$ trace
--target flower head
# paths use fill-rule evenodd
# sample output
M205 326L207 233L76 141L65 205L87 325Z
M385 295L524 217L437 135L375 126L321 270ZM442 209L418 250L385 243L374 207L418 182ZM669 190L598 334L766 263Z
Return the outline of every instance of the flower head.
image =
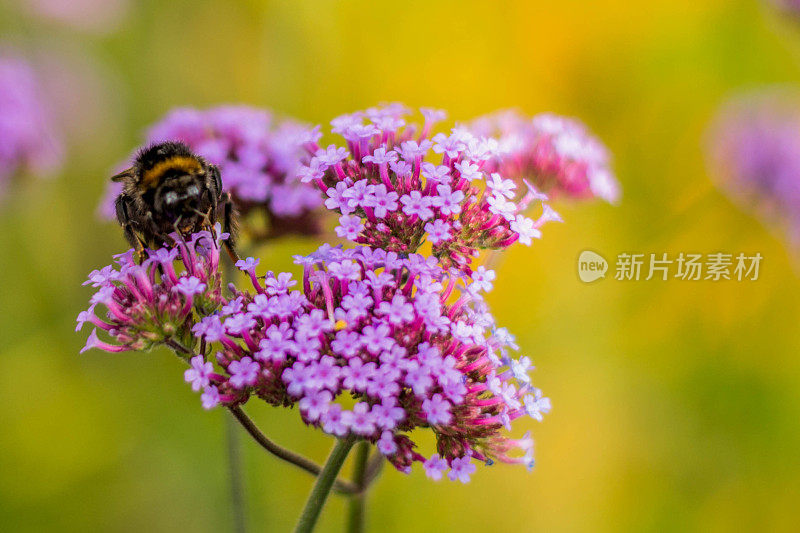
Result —
M219 370L207 376L205 406L213 399L225 405L238 405L255 396L275 406L298 406L303 422L339 437L352 433L373 443L400 471L407 471L415 461L423 463L428 474L436 479L449 467L449 478L466 482L475 469L473 461L523 462L523 457L509 453L520 443L501 434L515 418L528 415L538 420L549 408L549 401L533 388L527 372L532 366L527 357L516 361L507 354L514 340L503 330L497 330L480 293L491 286L492 272L481 268L473 280L456 270L446 271L435 261L413 253L406 256L367 247L346 250L324 246L314 254L296 259L304 268L302 291L290 291L288 285L273 295L256 278L252 291L238 291L223 308L231 308L221 328L216 314L202 320L193 333L208 344L217 343L220 351L204 363L217 362ZM426 427L437 437L437 452L428 459L417 451L410 432ZM201 378L199 372L186 377L194 386ZM273 279L288 281L283 273Z
M222 303L219 268L219 241L214 239L209 231L194 234L189 242L181 240L177 234L172 235L178 244L172 249L163 248L152 252L142 264L135 264L132 251L117 256L117 263L92 272L88 280L97 290L90 300L90 307L78 315L78 330L87 322L96 328L91 333L85 349L98 348L111 352L146 349L170 339L183 342L192 340L192 328L201 328L213 337L210 321L195 325L195 316L210 316ZM208 385L209 365L196 357L192 359L192 368L186 372L186 379L197 390ZM97 335L97 329L104 330L113 342L102 342ZM216 316L217 334L219 338L224 331ZM98 314L99 306L105 307L105 313ZM176 262L183 268L176 270ZM215 231L221 232L218 224Z
M549 194L580 198L597 197L612 203L619 199L620 189L610 167L610 157L604 145L578 120L551 114L540 114L529 120L513 111L502 111L475 119L468 127L475 135L498 138L496 154L490 160L487 169L499 172L498 179L492 184L495 189L512 199L514 185L518 188L527 182ZM513 181L500 180L501 176Z
M449 134L440 133L429 139L433 125L444 115L434 110L423 110L424 124L420 129L406 123L407 110L403 106L391 105L342 116L332 121L333 131L344 138L346 146L331 145L325 148L314 145L307 146L313 157L297 172L303 180L314 184L327 196L326 207L341 214L336 232L339 236L370 247L398 253L415 253L427 239L432 246L433 254L445 267L455 266L469 273L471 260L480 250L505 248L519 239L529 244L531 232L539 227L541 221L528 220L522 212L530 201L546 199L542 194L530 194L517 201L508 194L516 186L510 180L497 176L491 178L484 172L496 154L492 144L476 137L465 129L456 128ZM512 224L524 230L520 234ZM518 217L528 222L517 222Z
M237 406L257 398L273 406L295 407L304 423L338 437L354 436L370 442L402 473L420 462L429 478L468 482L478 463L506 462L533 465L533 442L527 434L519 439L508 438L514 420L526 415L538 421L551 409L550 402L532 382L528 357L513 358L514 337L497 325L482 295L493 288L495 272L484 267L472 268L472 259L482 250L502 250L517 241L527 244L540 237L542 224L561 219L545 202L548 198L518 175L506 175L499 141L480 137L464 128L434 134L434 125L445 117L442 112L423 108L421 127L406 123L407 108L395 104L339 117L331 122L333 132L344 138L344 145L319 146L316 129L300 135L281 179L291 178L317 188L327 208L338 213L337 234L359 245L351 250L325 244L309 256L294 256L304 272L296 282L289 273L256 275L257 258L240 259L235 265L248 275L252 289L229 285L230 295L220 293L218 242L205 232L172 249L154 250L142 265L134 264L131 251L120 257L118 269L111 266L92 272L87 283L97 288L89 309L78 316L79 326L88 321L107 331L115 342L103 342L94 329L86 345L112 351L146 348L158 342L176 341L193 354L184 379L199 393L204 408ZM162 127L192 145L212 162L249 171L229 187L246 206L250 193L254 202L285 201L285 195L263 196L264 186L245 181L270 167L271 154L260 147L263 117L228 109L208 128L202 113L192 111ZM437 445L425 456L415 439L422 432L431 431ZM586 174L587 168L574 146L569 164ZM541 202L541 215L533 219L524 214L532 201ZM93 312L101 304L109 310L104 320ZM427 241L433 255L418 253ZM307 152L304 160L294 152L299 145ZM173 266L177 260L184 265L179 275Z

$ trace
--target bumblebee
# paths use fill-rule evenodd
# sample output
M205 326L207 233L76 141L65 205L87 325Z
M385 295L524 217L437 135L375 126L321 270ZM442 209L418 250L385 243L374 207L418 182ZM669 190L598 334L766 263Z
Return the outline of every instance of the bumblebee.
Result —
M219 218L224 230L232 235L224 244L233 260L239 259L234 249L235 210L229 193L223 191L219 169L191 151L189 147L179 142L164 142L147 146L138 152L131 167L112 177L112 181L123 183L123 189L115 201L116 215L126 238L136 251L140 259L144 259L144 248L154 248L175 244L169 234L175 232L185 237L203 229L213 231L213 225Z

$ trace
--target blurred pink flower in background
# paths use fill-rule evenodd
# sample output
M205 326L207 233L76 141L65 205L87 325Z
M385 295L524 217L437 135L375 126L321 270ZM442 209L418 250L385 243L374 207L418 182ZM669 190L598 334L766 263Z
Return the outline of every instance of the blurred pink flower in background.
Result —
M604 144L587 129L579 120L547 113L538 114L532 118L525 117L513 110L505 110L480 117L467 125L475 135L496 138L499 143L496 156L486 171L495 171L518 182L529 182L552 197L565 196L575 198L600 198L611 203L618 201L621 193L619 185L610 167L610 156Z
M34 16L66 25L78 30L100 33L107 33L117 29L129 10L128 0L25 0L21 3L21 8Z
M709 172L720 188L745 210L753 212L769 225L778 227L785 231L792 245L800 244L800 92L786 89L768 89L733 98L722 106L709 131L707 148Z
M4 190L9 180L16 174L23 173L42 175L52 172L60 166L63 158L63 148L53 123L51 109L44 97L42 88L31 64L15 54L6 50L0 50L0 194Z
M800 0L770 0L770 2L778 8L785 11L791 12L796 15L800 15Z

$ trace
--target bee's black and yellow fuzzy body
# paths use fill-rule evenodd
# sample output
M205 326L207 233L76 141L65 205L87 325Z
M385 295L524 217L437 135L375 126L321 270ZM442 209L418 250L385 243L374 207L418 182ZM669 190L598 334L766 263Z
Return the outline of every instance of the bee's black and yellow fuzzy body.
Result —
M123 189L115 202L117 219L124 229L125 237L142 257L145 247L154 248L172 244L170 233L177 232L185 237L204 229L209 229L220 218L225 232L232 233L226 244L231 257L236 257L233 247L235 212L229 193L223 191L219 169L191 151L185 144L178 142L163 142L148 146L139 151L134 160L132 167L112 177L113 181L123 182Z

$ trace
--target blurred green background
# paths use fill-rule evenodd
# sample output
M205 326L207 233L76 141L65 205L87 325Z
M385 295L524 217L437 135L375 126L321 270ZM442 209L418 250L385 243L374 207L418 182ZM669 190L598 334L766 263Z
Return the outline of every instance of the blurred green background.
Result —
M537 363L536 382L553 400L554 410L543 424L530 423L538 447L535 471L503 465L479 469L470 485L430 481L418 470L408 477L387 469L370 498L369 522L373 531L794 530L800 520L800 331L797 326L800 289L797 266L781 240L713 188L705 171L702 147L705 128L721 100L740 88L800 81L800 27L751 0L547 1L342 1L288 2L203 0L145 1L129 3L114 27L92 32L37 18L6 0L0 19L1 40L26 50L68 87L58 102L70 154L62 175L53 181L30 181L13 186L0 214L0 529L6 531L222 531L231 529L222 411L205 412L182 378L182 363L165 351L140 354L78 353L87 333L74 334L74 318L85 306L91 290L80 286L86 274L126 247L117 226L98 222L94 211L111 168L141 141L143 129L174 106L248 102L316 123L387 100L445 108L458 121L500 108L518 107L528 114L549 111L581 117L611 148L624 193L620 207L601 204L557 205L567 223L546 227L543 239L530 248L514 247L501 265L491 302L500 323L516 333L523 352ZM756 282L604 281L584 286L575 275L576 256L588 247L612 259L620 252L759 252L765 257ZM313 480L244 441L248 518L253 531L286 531L293 525ZM267 408L252 401L246 408L270 436L317 459L325 458L331 440L302 426L294 412ZM291 268L289 254L313 250L314 241L284 241L260 253L276 270ZM334 496L324 511L320 531L341 531L344 501Z

